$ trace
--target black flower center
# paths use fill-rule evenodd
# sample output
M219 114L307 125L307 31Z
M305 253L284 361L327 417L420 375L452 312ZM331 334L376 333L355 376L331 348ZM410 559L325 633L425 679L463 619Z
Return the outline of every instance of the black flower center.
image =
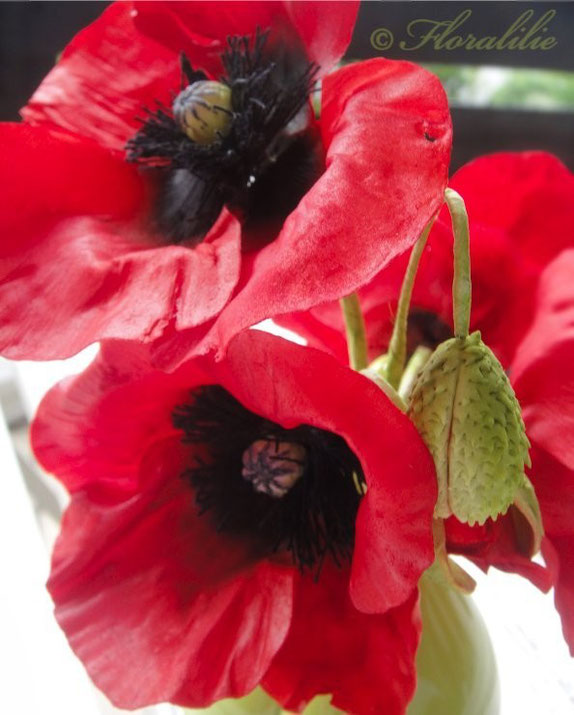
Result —
M217 530L253 538L265 554L289 552L300 569L319 569L327 554L338 564L350 559L354 541L354 526L364 480L361 464L343 438L328 431L307 425L287 429L246 409L228 392L220 386L202 386L191 393L189 403L175 408L173 424L184 432L184 442L198 445L196 460L184 474L194 489L196 503L201 514L208 512Z
M154 218L161 232L174 242L199 242L210 229L224 205L240 218L248 234L260 235L263 224L267 240L273 237L283 221L318 177L323 169L323 157L309 102L318 67L305 59L303 51L295 44L287 51L276 43L270 46L267 34L258 31L252 43L247 37L228 38L228 49L222 56L225 74L219 82L209 81L204 73L193 69L186 58L182 56L182 87L171 108L159 106L153 111L147 110L143 126L127 144L128 160L148 166L159 183Z

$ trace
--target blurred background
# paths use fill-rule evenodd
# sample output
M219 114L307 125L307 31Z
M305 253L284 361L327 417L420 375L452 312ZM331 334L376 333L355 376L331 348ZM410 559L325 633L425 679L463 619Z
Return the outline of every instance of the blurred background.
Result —
M543 149L555 153L574 171L574 2L387 2L363 2L347 61L382 56L422 63L441 78L451 102L454 127L453 170L475 156L499 150ZM118 712L92 686L52 618L50 600L43 586L49 567L49 555L67 495L53 479L39 471L28 446L28 424L39 401L49 387L67 374L81 370L97 352L94 346L71 360L46 363L13 363L0 359L0 456L3 469L0 484L0 674L0 712L10 715L109 715ZM488 625L499 663L504 715L567 715L574 712L574 667L564 644L552 594L542 595L526 582L507 574L491 573L487 579L473 571L479 583L475 599ZM0 120L18 121L18 112L74 34L100 14L108 2L0 2ZM500 36L526 13L532 13L515 35L522 38L539 23L539 36L557 40L550 49L498 50L442 49L431 39L423 42L423 34L433 28L437 37L469 9L462 24L443 37L443 44L455 35ZM146 715L169 715L179 711L167 705L145 709Z

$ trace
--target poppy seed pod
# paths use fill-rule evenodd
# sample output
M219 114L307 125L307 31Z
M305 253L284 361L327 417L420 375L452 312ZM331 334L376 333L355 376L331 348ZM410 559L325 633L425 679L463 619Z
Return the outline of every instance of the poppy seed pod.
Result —
M174 118L186 135L194 142L201 145L212 145L228 134L231 127L232 116L231 91L229 86L220 82L205 80L195 82L184 89L176 98L173 105Z
M439 345L421 372L412 390L408 412L432 454L436 465L439 492L435 517L446 518L454 514L462 522L483 524L489 517L494 519L505 513L514 500L518 489L525 484L524 465L530 466L528 451L530 445L526 435L519 404L502 366L492 352L482 341L479 330L464 338L453 338Z

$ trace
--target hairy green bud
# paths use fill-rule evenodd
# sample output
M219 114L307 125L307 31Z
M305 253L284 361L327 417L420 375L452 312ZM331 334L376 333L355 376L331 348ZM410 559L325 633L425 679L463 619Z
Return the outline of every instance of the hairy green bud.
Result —
M408 413L432 454L436 465L439 494L434 516L438 518L446 518L453 514L462 522L483 524L488 517L495 519L506 512L518 493L528 482L524 472L524 465L530 466L528 451L530 445L526 435L519 404L502 366L492 352L482 341L478 331L466 337L453 338L439 345L418 376L411 392Z

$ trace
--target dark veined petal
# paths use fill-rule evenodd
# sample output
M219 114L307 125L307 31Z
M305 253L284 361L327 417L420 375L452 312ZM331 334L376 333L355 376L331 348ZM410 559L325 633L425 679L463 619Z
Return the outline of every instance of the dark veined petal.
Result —
M301 712L307 702L320 693L333 694L332 703L344 712L395 715L402 715L414 693L416 678L414 660L421 629L416 592L402 605L382 615L367 615L357 612L350 599L346 588L348 575L327 563L321 574L321 581L317 585L310 577L296 580L292 624L287 637L263 681L263 687L287 709Z

